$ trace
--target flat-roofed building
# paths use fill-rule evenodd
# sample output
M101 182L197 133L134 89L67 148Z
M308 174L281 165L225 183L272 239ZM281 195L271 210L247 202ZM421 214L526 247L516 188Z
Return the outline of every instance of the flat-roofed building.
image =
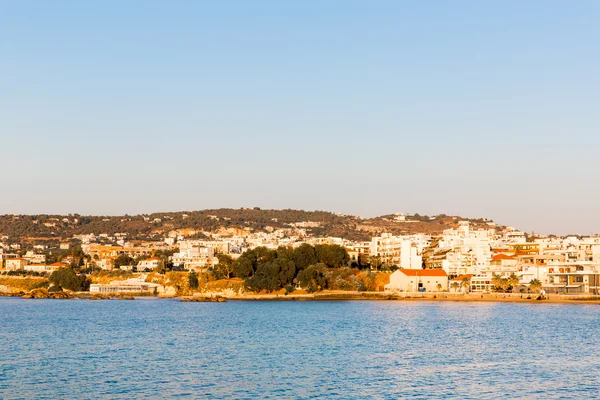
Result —
M137 265L137 269L138 271L153 270L157 269L160 265L161 261L161 259L157 257L150 257L150 258L143 260L140 261Z
M13 271L24 270L24 268L27 264L27 260L23 258L14 258L12 259L6 259L5 262L5 269L8 271Z
M542 286L548 293L567 294L576 294L580 293L587 294L600 294L600 264L587 261L573 263L548 263L547 283L543 282Z
M29 264L24 266L24 270L26 271L33 272L39 272L41 273L46 272L46 265L44 264Z
M136 294L157 295L162 285L142 281L133 279L122 281L115 281L108 284L90 284L90 293L111 294Z

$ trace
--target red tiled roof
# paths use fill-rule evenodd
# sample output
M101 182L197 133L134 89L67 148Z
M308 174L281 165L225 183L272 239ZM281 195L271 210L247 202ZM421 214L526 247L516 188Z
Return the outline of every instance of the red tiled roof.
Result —
M461 275L454 278L450 280L453 281L462 281L465 277L469 279L470 280L472 279L472 275L468 274L466 275Z
M61 262L56 262L52 264L49 265L52 266L65 267L69 265Z
M492 261L503 260L517 260L515 259L517 258L513 257L503 254L498 254L493 256Z
M446 272L444 270L438 269L401 269L397 271L399 271L403 273L408 276L447 276Z

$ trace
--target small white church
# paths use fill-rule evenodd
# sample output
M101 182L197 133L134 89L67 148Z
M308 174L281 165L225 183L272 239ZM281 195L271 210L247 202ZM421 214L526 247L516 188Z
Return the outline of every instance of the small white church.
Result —
M448 291L448 275L444 270L432 269L398 269L390 275L390 283L384 286L386 292L431 292Z

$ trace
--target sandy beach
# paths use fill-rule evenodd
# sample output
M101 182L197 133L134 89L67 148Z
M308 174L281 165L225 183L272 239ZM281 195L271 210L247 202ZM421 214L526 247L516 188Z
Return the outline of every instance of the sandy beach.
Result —
M309 294L291 294L287 295L279 294L250 294L229 297L229 300L238 301L333 301L360 300L389 301L440 301L463 302L500 302L523 303L534 303L538 304L547 303L557 303L573 304L577 303L586 304L600 304L600 296L578 295L545 295L542 299L538 300L539 295L535 294L516 294L492 293L488 294L476 293L467 294L459 293L409 293L393 294L378 292L356 292L327 291Z

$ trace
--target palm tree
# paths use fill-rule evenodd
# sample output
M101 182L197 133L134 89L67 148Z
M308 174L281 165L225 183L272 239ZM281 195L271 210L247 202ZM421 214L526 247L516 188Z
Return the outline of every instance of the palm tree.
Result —
M465 276L462 280L460 285L462 286L465 292L467 292L470 286L471 282L469 277Z
M504 293L508 292L509 288L511 287L510 285L509 278L502 278L501 280L500 287Z
M534 293L536 293L542 288L542 284L540 280L536 279L532 279L530 282L529 287Z
M371 267L375 269L377 271L380 266L382 265L382 261L380 257L378 256L373 256L372 258L371 256L370 263Z
M442 290L442 286L439 282L436 286L437 290L440 291Z
M511 274L507 280L508 280L508 284L513 288L515 288L519 283L519 278L516 274L512 273Z
M492 278L492 283L497 291L503 287L503 281L502 277L498 274L494 274Z
M460 286L461 285L457 282L453 282L451 285L451 286L454 290L455 292L459 290L458 289Z

